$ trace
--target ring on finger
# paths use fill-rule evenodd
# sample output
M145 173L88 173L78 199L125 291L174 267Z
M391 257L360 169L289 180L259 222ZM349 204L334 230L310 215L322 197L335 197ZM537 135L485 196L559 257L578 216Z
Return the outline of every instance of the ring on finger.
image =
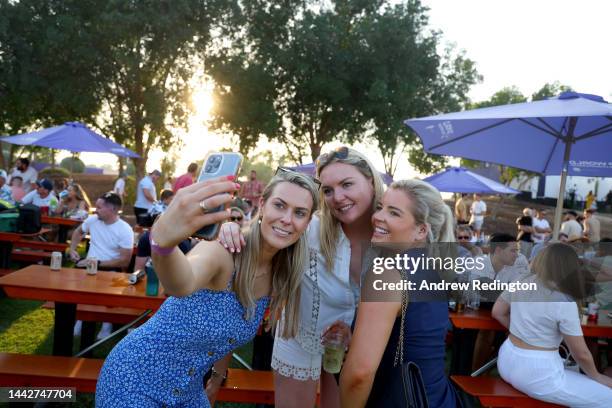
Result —
M211 212L213 210L209 208L208 208L206 204L206 199L201 201L200 201L199 205L203 213L203 214L207 214Z

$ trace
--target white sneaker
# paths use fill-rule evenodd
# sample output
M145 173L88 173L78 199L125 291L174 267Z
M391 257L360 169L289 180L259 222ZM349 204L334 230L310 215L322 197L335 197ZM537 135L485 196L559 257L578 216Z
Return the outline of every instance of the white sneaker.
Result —
M97 336L97 340L100 340L109 336L112 332L112 323L104 322L100 331Z
M77 320L75 323L73 331L73 336L81 336L82 322L81 320Z

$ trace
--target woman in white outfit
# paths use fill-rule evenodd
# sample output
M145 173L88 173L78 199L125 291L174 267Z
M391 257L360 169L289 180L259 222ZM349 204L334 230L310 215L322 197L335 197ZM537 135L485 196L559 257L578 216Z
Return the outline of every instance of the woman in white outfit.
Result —
M275 382L275 404L276 408L297 407L313 408L316 401L317 386L320 378L321 408L339 407L339 390L334 376L321 370L323 349L320 336L334 323L339 322L339 328L352 323L359 299L362 246L369 244L373 231L371 217L383 192L383 183L381 177L364 155L348 147L342 147L322 155L317 160L317 176L320 182L321 211L313 217L307 232L310 251L310 258L302 279L298 336L290 339L275 338L272 360ZM221 229L220 240L229 250L241 246L236 226L226 225Z
M511 331L499 352L497 365L501 377L517 389L536 399L573 407L612 407L612 378L598 372L582 333L576 300L583 299L587 290L586 273L581 267L575 250L566 244L555 243L542 250L535 259L532 267L534 274L523 281L537 283L537 291L504 292L496 302L492 312L493 316ZM560 341L565 342L574 358L586 375L565 368L559 353Z

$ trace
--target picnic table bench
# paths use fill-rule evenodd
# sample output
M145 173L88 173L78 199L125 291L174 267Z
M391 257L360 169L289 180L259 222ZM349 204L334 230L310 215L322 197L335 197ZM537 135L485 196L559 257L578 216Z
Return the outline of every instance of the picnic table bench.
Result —
M500 378L485 376L476 377L466 376L451 376L452 381L460 388L467 393L478 398L483 406L488 407L506 407L529 408L548 408L563 407L560 405L536 400L517 390Z
M74 387L80 392L95 392L97 380L104 360L78 357L35 355L28 355L9 353L0 353L0 386L7 387ZM244 369L235 369L229 368L226 382L221 387L217 397L218 401L274 404L274 393L273 374L269 371L251 371Z

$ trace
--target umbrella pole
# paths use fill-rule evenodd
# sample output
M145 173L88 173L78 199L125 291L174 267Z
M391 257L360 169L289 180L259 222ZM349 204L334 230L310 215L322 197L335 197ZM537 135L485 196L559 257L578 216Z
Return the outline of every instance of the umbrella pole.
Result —
M571 117L569 121L569 127L565 145L562 170L557 203L555 211L554 220L553 235L552 237L553 241L557 241L561 225L561 218L563 210L564 198L569 161L573 142L573 135L577 120L577 117Z

